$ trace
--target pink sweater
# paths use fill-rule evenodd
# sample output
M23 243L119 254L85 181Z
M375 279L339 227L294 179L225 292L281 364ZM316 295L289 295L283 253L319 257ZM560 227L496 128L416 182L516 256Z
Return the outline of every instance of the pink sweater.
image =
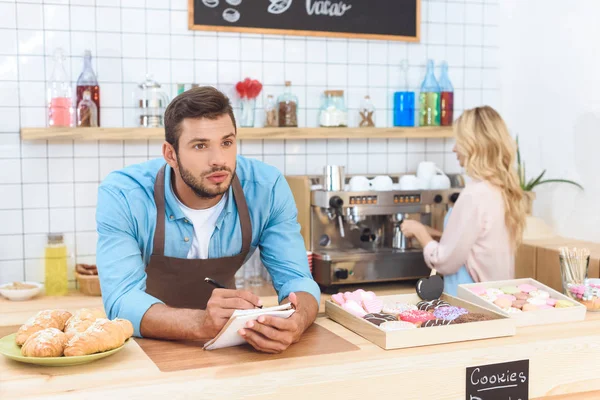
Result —
M428 266L444 275L455 274L463 264L475 282L514 279L514 253L504 219L505 215L502 194L498 189L484 181L472 181L466 185L454 207L440 241L431 241L424 247L424 257Z

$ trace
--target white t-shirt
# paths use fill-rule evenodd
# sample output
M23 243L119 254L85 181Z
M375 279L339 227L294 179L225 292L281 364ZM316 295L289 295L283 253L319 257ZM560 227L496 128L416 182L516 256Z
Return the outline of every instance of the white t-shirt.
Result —
M186 206L175 196L182 211L188 220L193 224L194 230L194 236L192 241L192 245L187 256L188 259L207 259L210 239L215 228L219 216L224 208L228 194L226 192L218 203L211 208L199 210L192 209Z

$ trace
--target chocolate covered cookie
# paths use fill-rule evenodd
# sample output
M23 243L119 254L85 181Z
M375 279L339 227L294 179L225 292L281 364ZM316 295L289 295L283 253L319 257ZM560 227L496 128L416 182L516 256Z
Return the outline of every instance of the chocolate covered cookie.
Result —
M469 313L460 316L454 320L454 323L460 324L461 323L479 322L482 321L490 320L493 318L481 313Z
M455 323L454 320L434 319L435 320L430 320L426 321L421 324L421 328L450 325Z
M437 309L441 307L447 307L451 305L445 301L439 299L435 299L435 300L426 301L422 301L418 303L417 304L417 308L422 311L431 311Z
M380 313L369 313L371 314L366 314L363 318L369 322L370 322L378 326L385 322L390 321L398 321L397 317L393 315L386 314Z

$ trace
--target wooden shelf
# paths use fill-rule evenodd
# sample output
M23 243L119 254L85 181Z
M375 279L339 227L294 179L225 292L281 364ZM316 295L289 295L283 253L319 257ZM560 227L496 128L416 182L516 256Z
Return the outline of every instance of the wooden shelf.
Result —
M448 138L453 136L452 127L414 127L410 128L238 128L238 138L242 140L285 139L363 139L367 138L376 139L411 138ZM21 140L109 140L133 140L164 139L164 128L21 128Z

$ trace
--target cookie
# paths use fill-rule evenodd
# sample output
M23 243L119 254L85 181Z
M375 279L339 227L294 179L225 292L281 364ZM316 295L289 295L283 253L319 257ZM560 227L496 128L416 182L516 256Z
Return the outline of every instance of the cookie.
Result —
M556 299L550 298L548 299L546 299L546 304L549 306L554 307L556 305L557 301Z
M444 307L438 308L433 311L433 314L436 318L444 320L449 320L453 321L460 316L468 313L468 310L461 307L451 306Z
M486 294L489 296L497 296L502 295L505 293L501 290L496 288L490 288L486 290Z
M514 295L521 292L516 286L504 286L506 287L501 287L500 289L503 293L511 295Z
M442 294L444 285L443 280L440 275L433 275L426 278L422 278L417 281L416 288L416 292L419 297L423 300L433 300L439 298Z
M512 307L502 310L510 314L511 313L519 313L523 312L522 310L517 308ZM523 307L525 307L524 305Z
M529 297L528 293L520 292L514 295L515 296L517 300L527 300Z
M496 295L492 295L485 293L487 294L482 295L481 298L491 303L494 303L492 302L496 301L497 297Z
M526 300L515 300L514 302L513 300L512 307L519 309L522 309L525 304L528 304Z
M343 293L338 293L331 296L331 300L335 302L337 304L341 306L346 302Z
M554 309L554 307L546 304L547 305L542 305L538 306L538 310L553 309Z
M555 303L555 308L566 308L575 306L575 304L567 300L557 300L556 305Z
M470 291L479 296L480 296L486 293L486 288L481 286L475 286L470 288Z
M500 299L507 299L511 301L512 302L518 299L513 295L506 294L502 294L497 296L497 300Z
M396 331L412 329L416 329L418 327L417 326L409 322L401 321L387 321L378 326L385 331Z
M546 303L546 301L547 299L540 297L531 297L527 299L527 303L529 303L538 306L547 304Z
M362 306L364 310L370 313L378 313L382 311L383 303L384 302L380 299L375 297L375 298L370 299L366 299L362 301Z
M363 318L369 322L373 324L378 326L385 322L390 321L396 321L398 320L396 316L387 314L377 313L369 313L371 314L366 314Z
M499 307L503 309L505 309L511 307L513 302L509 299L505 298L498 298L498 299L494 301L494 304Z
M419 324L428 320L436 319L437 318L430 313L422 310L415 310L411 311L406 311L399 315L399 318L403 321L409 322L415 324Z
M519 285L518 288L521 292L528 293L532 292L537 290L537 287L534 286L529 284L521 284L523 285Z
M492 319L491 317L481 313L469 313L460 316L453 321L456 324L464 323L477 322L490 320Z
M411 304L396 302L398 303L384 304L384 305L382 309L382 312L387 314L398 315L402 313L403 312L411 310L418 310L418 309L415 305Z
M446 307L451 305L445 301L438 299L434 299L436 300L426 301L422 301L416 304L418 310L427 311L431 311L440 307Z
M526 303L522 308L522 311L526 312L529 311L534 311L538 310L538 306L530 303Z
M452 324L454 324L454 320L444 319L435 319L433 320L429 320L422 323L420 327L423 328L439 326L446 326Z
M532 297L538 297L546 299L548 299L550 296L549 292L542 290L536 290L531 292L528 294Z
M356 301L352 300L347 300L342 306L342 308L351 314L360 318L365 317L363 316L367 314L361 306Z

